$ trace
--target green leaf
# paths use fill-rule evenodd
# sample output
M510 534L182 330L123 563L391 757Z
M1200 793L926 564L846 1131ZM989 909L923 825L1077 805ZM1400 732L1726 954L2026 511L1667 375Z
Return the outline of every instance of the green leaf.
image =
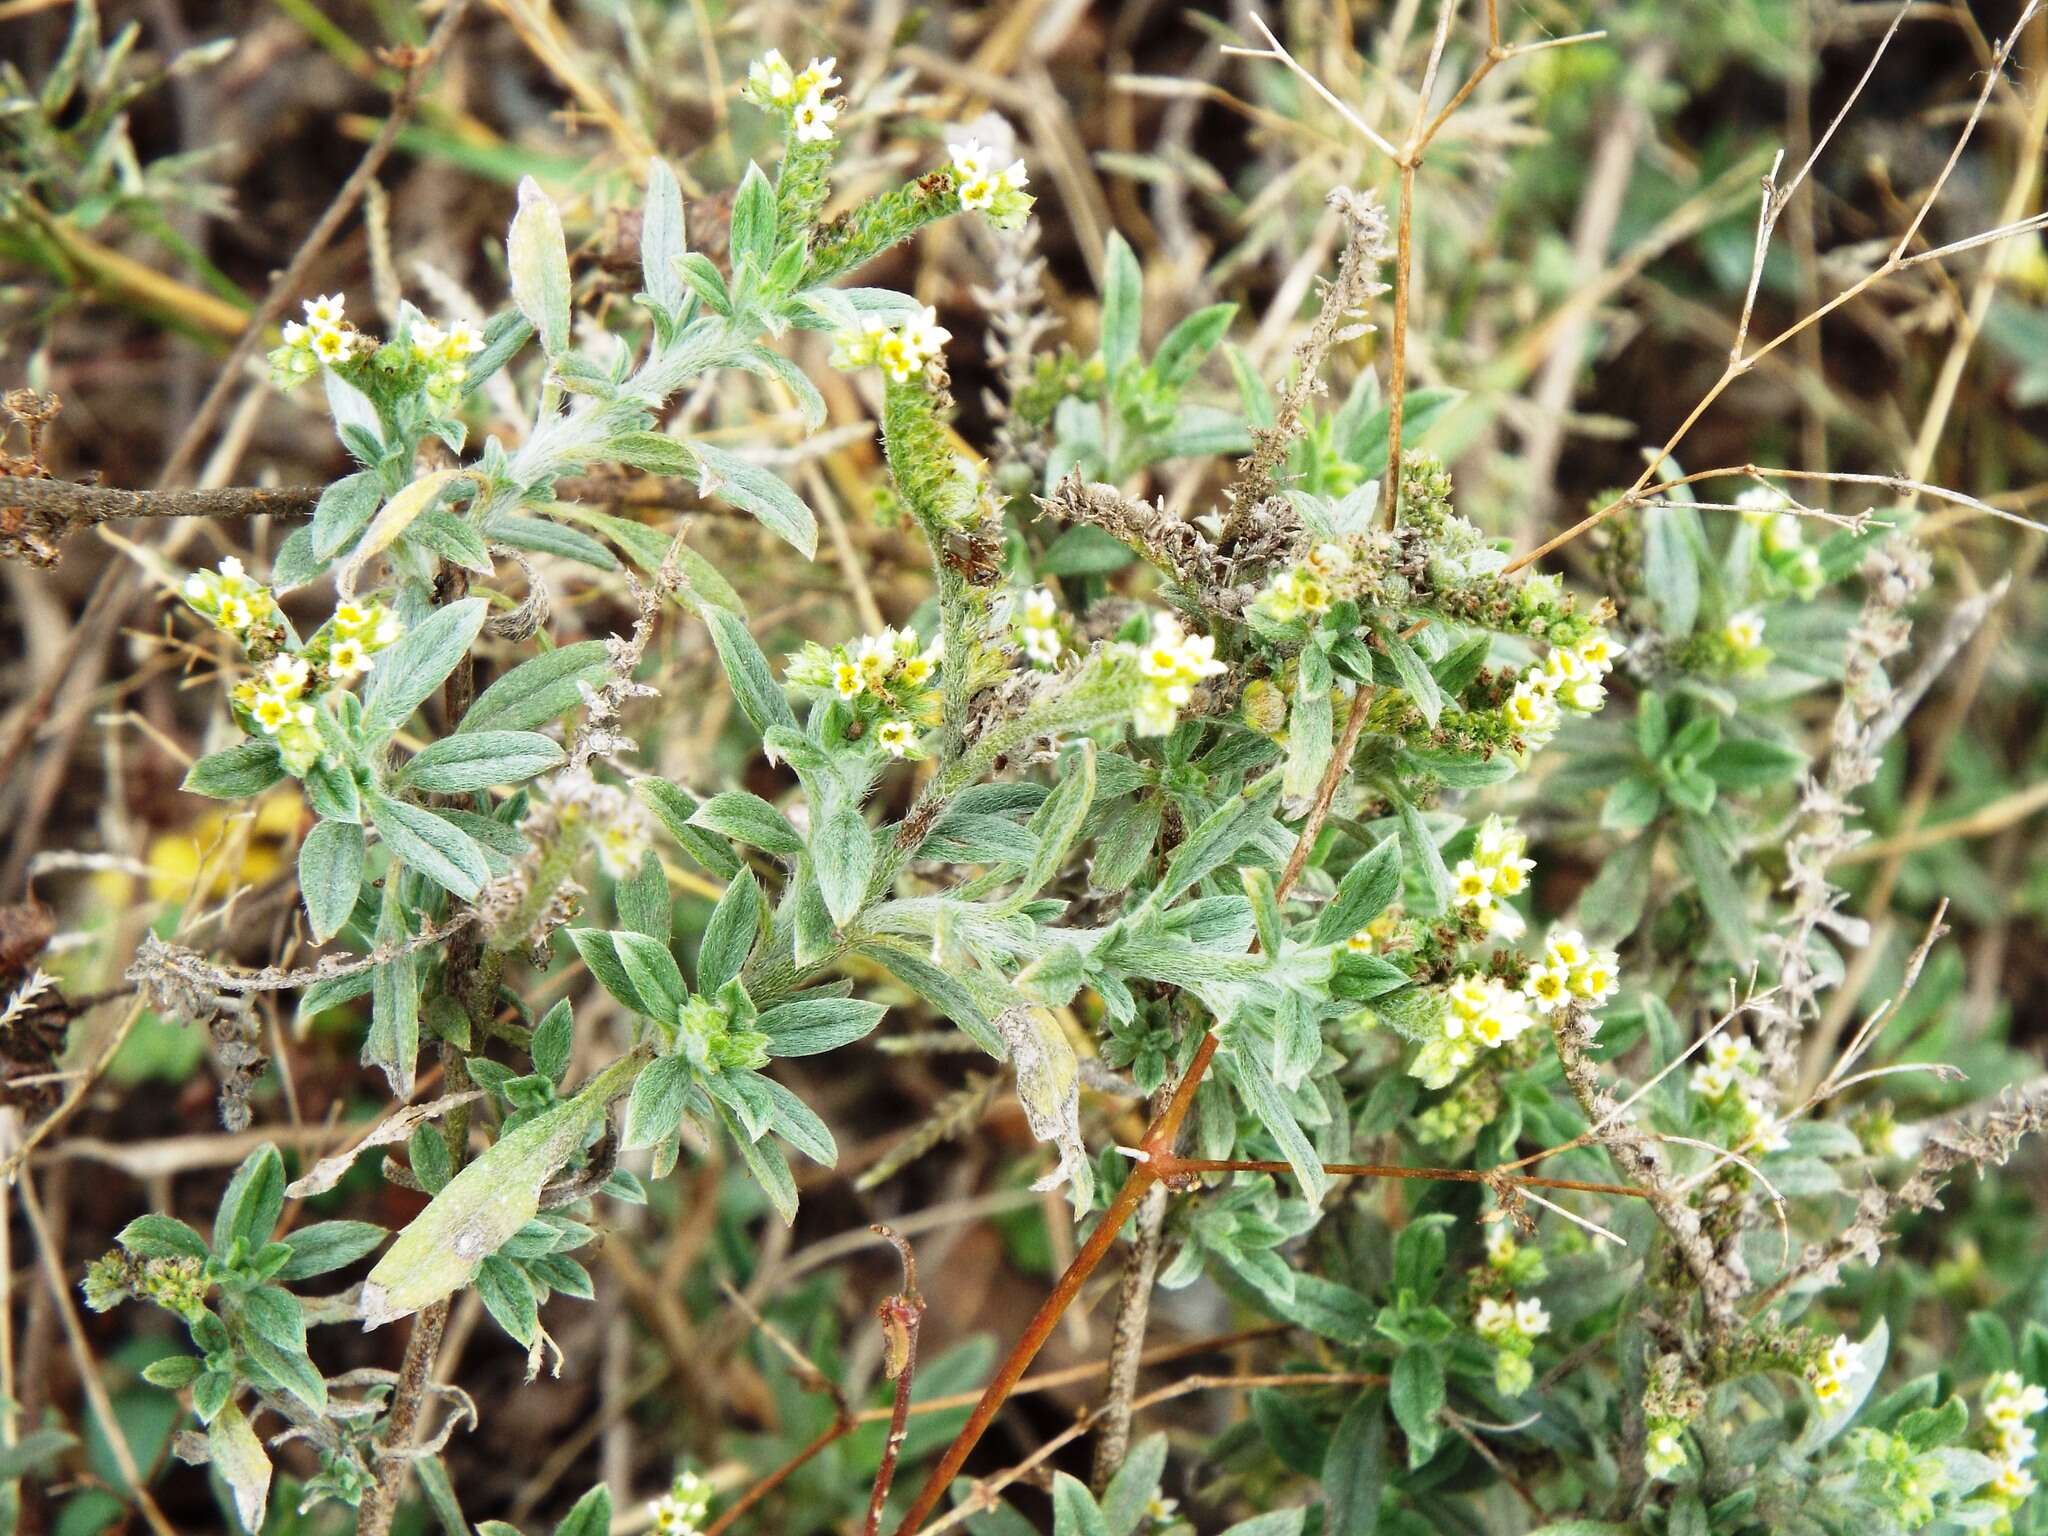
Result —
M363 469L330 483L321 494L311 521L309 539L312 552L322 560L330 559L359 534L375 513L382 499L381 483L374 472Z
M1078 524L1063 531L1052 541L1036 565L1042 575L1105 575L1129 566L1137 558L1132 550L1101 528L1086 524Z
M873 835L857 808L844 805L829 817L810 844L810 856L819 888L834 924L843 927L859 912L874 865Z
M217 799L237 799L253 797L272 787L288 775L277 747L270 741L251 739L201 758L192 765L181 785L183 791Z
M570 930L568 936L589 969L612 996L636 1013L668 1023L675 1021L687 993L679 968L665 945L642 934L584 928Z
M666 162L656 156L650 162L646 197L643 205L640 249L643 287L650 298L674 315L686 303L687 293L675 264L687 249L683 202L677 178Z
M609 1491L605 1485L599 1483L584 1494L555 1528L552 1536L608 1536L612 1518L612 1503Z
M1113 382L1138 353L1142 315L1142 273L1133 251L1120 233L1112 233L1107 242L1102 306L1100 347L1108 379Z
M530 1056L535 1070L559 1087L569 1066L573 1047L573 1011L569 999L563 998L553 1005L534 1030L530 1043Z
M1054 1536L1109 1536L1109 1529L1102 1511L1086 1487L1066 1472L1057 1472L1054 1476L1052 1495L1054 1522Z
M627 1150L656 1145L673 1137L681 1122L692 1077L687 1059L676 1056L657 1058L636 1080L628 1100L622 1143Z
M360 890L365 854L364 834L360 826L343 822L322 820L313 827L302 843L298 860L298 878L314 941L323 945L348 921Z
M1698 514L1689 509L1669 506L1651 506L1643 509L1643 575L1645 591L1657 610L1659 629L1673 640L1691 634L1696 624L1700 598L1700 578L1695 541L1687 524L1696 527Z
M1406 798L1395 797L1395 804L1400 823L1402 843L1411 865L1422 872L1432 903L1421 910L1426 916L1442 912L1450 905L1453 892L1451 878L1435 840L1418 810Z
M1320 1203L1328 1187L1328 1179L1316 1152L1301 1129L1294 1112L1258 1052L1226 1045L1218 1054L1241 1100L1273 1138L1301 1184L1303 1194L1312 1206Z
M448 1182L395 1240L371 1272L361 1292L360 1310L366 1327L378 1327L439 1300L468 1284L485 1257L495 1252L537 1214L541 1187L579 1148L604 1115L608 1102L640 1068L640 1057L627 1057L596 1076L574 1097L519 1122Z
M566 759L561 747L549 738L528 730L470 730L431 742L405 764L397 779L399 786L440 793L469 793L502 784L516 783L560 765Z
M490 731L527 731L554 720L581 705L581 685L598 686L606 676L609 648L599 639L564 646L531 658L503 675L476 697L457 729L462 733Z
M167 1215L151 1213L134 1219L116 1235L116 1242L137 1259L207 1258L209 1251L207 1244L198 1232L184 1222Z
M1610 791L1601 809L1600 824L1606 830L1628 833L1640 831L1656 819L1663 805L1663 791L1658 781L1647 772L1633 772L1617 782Z
M1161 383L1171 389L1179 389L1197 372L1203 362L1227 332L1237 312L1235 303L1219 303L1199 310L1179 322L1162 341L1153 358L1151 368Z
M1165 875L1152 900L1163 905L1236 856L1241 848L1264 829L1278 801L1281 790L1277 777L1262 785L1247 786L1246 790L1232 796L1195 827L1175 851Z
M699 441L689 444L696 459L697 487L701 495L721 499L756 517L767 528L792 545L809 560L815 557L817 536L815 516L799 496L775 472Z
M690 816L691 824L781 856L791 856L804 852L805 842L786 816L760 797L745 791L725 791L701 803Z
M743 867L723 837L689 824L699 804L693 796L668 781L650 776L638 780L634 787L638 797L654 814L671 836L706 870L728 881L736 877Z
M285 1240L291 1249L291 1256L273 1278L281 1282L289 1282L318 1276L343 1267L363 1257L380 1245L388 1234L383 1227L367 1222L352 1220L332 1220L308 1225L291 1232Z
M1078 753L1069 756L1051 793L1033 815L1027 826L1037 848L1004 911L1016 911L1050 882L1064 866L1069 853L1080 834L1094 797L1096 782L1096 747L1092 741L1084 741Z
M1678 820L1678 851L1680 867L1692 878L1698 896L1723 945L1732 957L1743 960L1753 952L1754 939L1746 902L1729 859L1703 822L1689 815Z
M1391 623L1375 623L1374 633L1400 679L1402 688L1416 705L1431 728L1435 727L1444 706L1444 700L1434 675L1397 626Z
M666 945L673 937L674 913L667 876L658 853L649 850L630 875L614 883L614 903L619 923L623 928L646 936Z
M1383 406L1362 422L1356 437L1345 448L1346 455L1358 468L1361 482L1367 483L1384 477L1390 460L1391 409ZM1432 388L1409 390L1404 397L1403 430L1404 460L1421 445L1425 433L1446 410L1463 398L1465 392L1455 389Z
M770 1053L778 1058L819 1054L862 1039L875 1029L886 1012L885 1005L850 998L818 997L798 998L770 1007L757 1018L754 1027L768 1036Z
M1313 939L1320 944L1336 943L1358 932L1390 906L1401 892L1401 840L1389 837L1380 842L1371 852L1356 861L1344 875L1333 898L1318 916Z
M772 1142L751 1140L736 1122L730 1110L721 1103L715 1107L747 1166L786 1225L793 1223L798 1204L798 1192L785 1157Z
M1753 791L1792 780L1805 769L1807 756L1794 747L1761 739L1730 738L1721 741L1705 758L1700 767L1723 789Z
M708 921L699 948L697 960L697 990L704 995L712 995L738 975L759 934L763 902L758 883L750 870L742 870L729 884Z
M276 1147L267 1143L250 1154L237 1169L222 1197L215 1216L212 1247L215 1255L226 1259L236 1239L241 1239L246 1252L252 1255L268 1241L283 1210L285 1182L283 1163Z
M406 952L380 964L371 973L372 1023L361 1055L364 1065L382 1069L396 1097L409 1099L414 1084L419 1034L419 990L415 956ZM397 879L389 878L386 882L377 931L378 947L393 946L409 936L403 919Z
M264 1525L273 1468L260 1439L241 1410L230 1403L214 1418L207 1431L207 1458L229 1486L239 1521L246 1532L259 1533Z
M764 733L777 726L797 729L796 719L762 652L741 617L719 606L706 607L703 614L738 705L758 732Z
M1331 696L1333 677L1328 655L1311 645L1300 654L1294 699L1287 720L1287 752L1283 776L1283 794L1290 804L1306 803L1314 797L1334 751L1334 714Z
M1123 1461L1104 1490L1101 1507L1109 1536L1135 1536L1141 1526L1149 1524L1149 1505L1158 1494L1168 1455L1168 1442L1165 1434L1157 1433L1146 1437L1130 1447Z
M1447 1401L1443 1368L1433 1352L1423 1347L1412 1347L1404 1351L1395 1363L1389 1387L1389 1399L1395 1418L1408 1438L1408 1464L1411 1469L1419 1468L1433 1456L1444 1429L1439 1417Z
M838 1155L836 1143L828 1127L799 1097L786 1087L761 1073L749 1075L765 1092L771 1105L770 1128L816 1164L828 1168L836 1166Z
M562 223L554 204L531 177L522 177L518 187L518 207L508 235L507 253L511 292L517 308L531 325L550 358L567 350L570 336L570 273Z
M539 1325L537 1297L526 1275L518 1265L503 1257L492 1255L482 1261L475 1279L476 1289L487 1310L510 1337L530 1349L537 1339Z
M729 249L733 271L737 274L743 261L751 260L756 274L765 274L774 259L777 222L774 190L768 178L756 164L750 163L733 200L729 241Z
M394 855L406 865L463 900L473 900L491 877L482 850L460 827L433 812L373 791L368 796L368 809L381 837Z
M367 742L381 742L401 728L430 694L444 681L471 646L489 611L484 599L474 596L436 610L378 658L364 701L361 731Z

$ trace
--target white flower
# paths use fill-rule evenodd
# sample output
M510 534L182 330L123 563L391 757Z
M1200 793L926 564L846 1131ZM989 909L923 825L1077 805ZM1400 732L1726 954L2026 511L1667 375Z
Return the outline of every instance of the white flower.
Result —
M794 90L799 95L820 95L840 83L840 77L834 72L836 65L836 56L821 59L813 58L805 69L794 80Z
M1560 692L1560 700L1564 706L1580 713L1590 714L1602 709L1606 700L1605 688L1598 680L1588 678L1565 685Z
M265 735L275 735L294 718L295 713L290 700L275 692L261 692L256 695L250 709L251 714Z
M978 179L988 175L992 159L991 151L977 140L970 139L963 143L948 145L948 152L956 181Z
M331 295L324 295L304 302L302 306L308 325L316 331L337 329L343 323L345 308L345 295L339 292Z
M1765 484L1744 490L1736 497L1736 504L1742 521L1753 526L1764 526L1788 504L1788 497L1782 492Z
M1492 904L1495 872L1468 858L1459 861L1453 872L1453 904L1463 907L1483 908Z
M1514 1309L1515 1324L1519 1332L1532 1339L1547 1333L1550 1327L1550 1318L1542 1303L1536 1297L1516 1301Z
M862 669L856 661L842 660L833 665L833 683L835 690L842 699L851 700L865 690L866 682Z
M814 92L802 99L793 110L792 119L799 142L824 142L833 139L833 124L839 114L839 106Z
M1760 648L1764 639L1765 621L1756 610L1746 610L1730 616L1722 628L1722 638L1730 648L1740 654L1751 653Z
M913 727L906 721L892 719L881 722L877 729L877 741L884 751L893 758L903 758L914 744L915 735Z
M1020 191L1028 185L1028 174L1025 162L1020 158L1012 160L999 174L1000 189L1005 192L1014 193Z
M1559 719L1558 708L1547 692L1535 681L1526 678L1516 685L1505 706L1507 717L1511 725L1526 735L1541 736L1555 729Z
M927 360L939 354L951 337L951 332L938 324L934 306L925 306L920 314L905 322L901 331L906 345Z
M1610 951L1601 951L1571 972L1570 979L1571 989L1586 1001L1598 1005L1614 995L1619 986L1617 957Z
M1024 650L1028 659L1039 666L1052 667L1058 663L1062 650L1062 643L1057 631L1051 628L1031 627L1024 630Z
M1591 955L1581 934L1575 930L1553 931L1546 940L1545 949L1548 963L1564 967L1568 972L1585 964Z
M245 598L237 594L230 593L221 597L216 615L217 621L222 628L238 633L249 629L255 622L251 606Z
M481 330L470 320L457 320L450 322L444 340L444 355L453 358L468 357L482 351L485 344Z
M338 682L345 685L368 673L374 664L359 639L341 637L330 646L328 668L331 676Z
M984 175L960 178L955 185L962 208L968 211L984 211L992 206L998 189L998 182Z
M1552 964L1533 968L1524 984L1524 991L1537 1011L1546 1015L1554 1012L1567 1002L1569 994L1569 973L1565 968Z
M1044 588L1038 588L1026 593L1023 604L1023 622L1026 626L1046 628L1054 626L1057 620L1057 603L1052 593Z
M1847 1377L1856 1362L1853 1347L1844 1335L1838 1335L1835 1340L1825 1347L1818 1359L1808 1366L1806 1375L1815 1395L1825 1410L1832 1411L1847 1391Z
M1483 1338L1496 1339L1512 1332L1515 1328L1516 1310L1514 1304L1492 1297L1482 1297L1477 1304L1474 1320L1475 1331Z
M1604 629L1595 629L1579 642L1575 649L1577 655L1589 666L1600 672L1610 671L1615 660L1626 652L1626 647L1616 643Z
M748 91L758 101L764 104L789 104L797 95L794 73L779 50L771 49L760 59L749 66Z
M1649 1437L1645 1452L1644 1463L1645 1472L1652 1480L1663 1480L1685 1467L1688 1459L1680 1433L1674 1428L1666 1426L1656 1429Z
M294 697L303 690L310 676L309 664L297 656L279 655L267 665L263 673L263 685L266 690L288 697Z

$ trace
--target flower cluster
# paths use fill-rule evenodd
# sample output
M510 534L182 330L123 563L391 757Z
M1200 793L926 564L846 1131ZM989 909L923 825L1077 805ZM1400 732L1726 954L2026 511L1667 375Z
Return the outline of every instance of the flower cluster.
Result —
M468 360L484 348L482 331L472 321L453 320L445 328L420 318L411 326L407 340L408 359L425 370L424 386L431 399L444 404L456 397L466 377Z
M659 1536L699 1536L710 1510L712 1491L708 1482L693 1471L685 1470L676 1475L668 1492L648 1503L648 1510L652 1530Z
M1473 1327L1480 1337L1495 1348L1495 1388L1505 1396L1517 1396L1533 1382L1532 1358L1535 1340L1550 1330L1550 1317L1540 1301L1534 1298L1517 1300L1485 1296L1477 1302Z
M1312 548L1300 563L1276 575L1256 599L1259 611L1275 622L1285 623L1301 617L1318 617L1328 612L1339 595L1337 583L1353 565L1351 553L1342 545L1323 541Z
M1993 1374L1983 1390L1982 1407L1991 1442L1990 1453L1997 1469L1990 1484L1994 1496L2015 1507L2036 1492L2037 1483L2030 1466L2037 1453L2036 1432L2028 1421L2048 1408L2048 1392L2039 1385L2025 1382L2016 1371L2007 1370Z
M338 292L302 302L304 322L290 321L282 326L282 344L271 351L268 358L279 386L288 389L318 373L322 366L335 366L376 351L378 344L374 338L355 329L345 318L345 295Z
M878 365L892 382L902 384L929 372L942 371L944 345L952 338L949 330L938 325L935 308L927 305L918 315L893 328L878 319L868 318L859 330L845 330L837 334L830 362L843 371Z
M1013 229L1022 225L1036 199L1024 191L1029 179L1023 159L1015 159L999 170L995 168L993 151L971 139L965 143L948 145L953 182L963 210L983 212L998 229Z
M1171 732L1178 720L1179 711L1191 702L1194 688L1204 680L1227 671L1224 664L1216 659L1214 637L1187 634L1173 616L1161 613L1154 616L1151 639L1142 647L1133 647L1145 686L1133 711L1133 728L1140 736L1160 736Z
M1844 1442L1845 1451L1854 1458L1859 1486L1870 1489L1895 1521L1894 1529L1918 1531L1931 1527L1937 1516L1936 1496L1946 1488L1945 1468L1940 1452L1919 1453L1909 1438L1868 1427L1852 1431Z
M1596 1008L1618 991L1618 957L1614 951L1591 949L1577 930L1553 931L1546 939L1543 961L1531 969L1522 989L1531 1006L1540 1014L1548 1015L1577 1001Z
M1431 1089L1446 1087L1458 1073L1478 1059L1481 1052L1512 1043L1536 1023L1526 997L1500 977L1473 973L1460 977L1445 988L1438 1035L1422 1047L1409 1071Z
M1708 1104L1739 1146L1752 1140L1764 1151L1781 1151L1787 1144L1783 1133L1770 1114L1761 1056L1749 1039L1725 1032L1707 1042L1703 1061L1689 1074L1692 1092Z
M752 64L740 94L758 106L785 111L798 142L826 143L834 137L833 126L840 112L840 103L825 94L841 80L833 71L837 58L813 59L804 70L795 72L779 51L772 49Z
M221 561L216 571L196 571L188 575L180 591L185 603L219 629L247 642L253 632L267 625L275 613L275 602L268 588L249 579L239 558L228 556Z
M380 603L350 601L338 605L330 622L315 639L312 649L317 650L324 639L326 672L335 683L345 686L372 671L374 655L394 644L404 631L400 621Z
M1048 589L1038 588L1025 593L1020 602L1006 603L1012 639L1017 647L1032 664L1042 669L1056 667L1064 649L1056 601Z
M918 729L936 723L941 709L936 685L943 649L938 638L923 648L913 630L885 627L880 633L828 649L811 642L788 658L787 679L794 685L835 695L864 728L872 730L876 744L893 759L920 756Z
M1535 861L1526 858L1527 836L1503 822L1499 816L1489 816L1480 826L1470 856L1459 861L1452 873L1454 906L1474 918L1485 933L1496 933L1508 941L1519 937L1523 922L1519 913L1501 900L1524 892Z
M1545 744L1561 724L1565 711L1588 715L1601 709L1606 699L1604 679L1625 649L1611 638L1604 629L1595 627L1574 645L1553 647L1520 677L1502 708L1508 726L1533 748Z
M1764 569L1771 583L1808 600L1818 592L1824 579L1818 551L1804 543L1801 519L1787 509L1791 502L1783 493L1768 487L1755 487L1738 496L1737 503L1743 523L1755 529Z
M1838 1334L1833 1341L1823 1347L1806 1367L1805 1376L1824 1412L1831 1415L1838 1411L1849 1386L1848 1376L1857 1364L1854 1348L1846 1337Z

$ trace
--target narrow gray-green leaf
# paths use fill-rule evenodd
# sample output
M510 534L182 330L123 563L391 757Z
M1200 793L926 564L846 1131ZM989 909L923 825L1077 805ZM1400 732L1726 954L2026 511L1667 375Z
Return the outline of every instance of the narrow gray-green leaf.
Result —
M298 878L314 941L323 945L341 928L353 911L360 888L365 854L364 834L360 826L342 822L322 820L313 827L302 844L298 860Z

